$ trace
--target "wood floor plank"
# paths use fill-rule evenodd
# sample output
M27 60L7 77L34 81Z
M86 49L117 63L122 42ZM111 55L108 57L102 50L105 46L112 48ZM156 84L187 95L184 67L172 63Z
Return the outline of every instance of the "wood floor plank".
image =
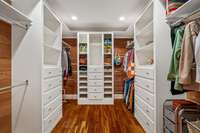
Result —
M68 101L70 102L64 104L63 112L63 117L56 127L54 129L51 133L144 133L144 131L138 123L130 112L128 112L122 100L116 100L114 105L77 105L77 101Z

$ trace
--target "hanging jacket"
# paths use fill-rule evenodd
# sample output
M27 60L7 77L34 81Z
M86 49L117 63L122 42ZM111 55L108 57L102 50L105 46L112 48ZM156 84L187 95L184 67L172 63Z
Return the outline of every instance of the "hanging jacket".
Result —
M194 55L195 41L197 36L200 31L200 20L195 20L197 21L193 21L186 25L185 31L184 34L182 46L181 51L180 63L179 66L180 66L179 70L179 74L180 80L179 82L184 85L187 85L192 83L192 76L191 72L193 65L194 59Z
M195 55L196 69L196 82L200 83L200 31L197 38L196 37L195 51Z
M173 81L175 81L174 89L180 91L184 90L183 89L182 86L179 82L179 63L181 51L182 39L183 39L184 31L185 27L181 26L183 27L177 28L174 42L173 47L173 52L172 54L170 67L168 75L168 80Z
M72 64L70 56L70 54L71 53L67 52L68 58L68 75L71 76L72 76Z
M186 25L183 23L179 23L181 24L171 27L171 39L172 49L174 47L174 43L176 35L176 32L178 28L181 28L179 27ZM172 95L177 95L185 93L184 92L184 91L177 90L173 87L175 87L175 81L171 81L171 86L170 90Z

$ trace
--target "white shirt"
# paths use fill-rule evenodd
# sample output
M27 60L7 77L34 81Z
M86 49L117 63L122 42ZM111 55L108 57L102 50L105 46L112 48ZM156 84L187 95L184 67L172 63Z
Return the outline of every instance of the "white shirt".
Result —
M195 54L196 68L197 68L196 73L196 82L200 83L200 31L196 39L195 50Z

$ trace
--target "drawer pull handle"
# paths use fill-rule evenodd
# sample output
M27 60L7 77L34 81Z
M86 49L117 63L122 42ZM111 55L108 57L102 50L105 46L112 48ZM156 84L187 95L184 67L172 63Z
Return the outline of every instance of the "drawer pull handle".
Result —
M53 96L49 96L48 99L51 99L52 97Z
M147 113L149 113L149 110L146 110Z
M147 85L145 86L148 88L151 86Z
M52 72L48 72L48 74L52 74Z
M150 100L147 96L146 99L146 100Z
M147 72L145 73L148 75L151 73Z
M149 126L149 124L150 123L146 122L146 125Z

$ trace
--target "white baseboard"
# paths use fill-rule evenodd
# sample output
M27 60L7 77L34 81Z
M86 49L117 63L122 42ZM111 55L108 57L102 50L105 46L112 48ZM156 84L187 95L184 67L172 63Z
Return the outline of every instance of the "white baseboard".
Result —
M77 99L77 94L66 94L65 96L64 94L64 99Z
M114 94L114 99L123 99L123 94Z
M77 94L68 94L64 95L64 98L67 99L77 99ZM123 99L123 94L114 94L114 99Z

